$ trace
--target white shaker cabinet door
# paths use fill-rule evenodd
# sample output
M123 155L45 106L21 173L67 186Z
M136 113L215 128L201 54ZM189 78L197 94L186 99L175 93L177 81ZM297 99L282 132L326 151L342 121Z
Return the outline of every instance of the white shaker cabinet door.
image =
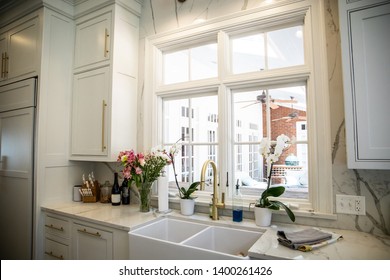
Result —
M88 15L87 20L77 24L76 29L75 56L75 69L83 70L87 68L101 66L109 62L111 54L111 11L101 15Z
M84 224L73 224L72 244L73 258L75 260L108 260L113 259L113 233L101 229L83 225Z
M72 121L72 137L71 135L72 146L71 150L72 156L84 155L99 156L107 155L107 145L109 129L108 125L110 116L109 110L109 81L109 69L108 67L82 73L74 76L73 104Z
M13 27L0 35L0 52L2 57L1 60L1 70L0 81L15 78L23 78L25 75L32 76L37 72L39 60L40 43L39 42L39 20L37 16L28 20L23 19L13 24Z
M348 167L353 168L376 169L390 169L390 124L389 120L390 88L390 38L389 34L390 18L390 2L386 4L376 5L370 5L366 7L355 7L351 10L341 11L341 31L348 34L348 41L344 35L343 50L344 86L346 120Z

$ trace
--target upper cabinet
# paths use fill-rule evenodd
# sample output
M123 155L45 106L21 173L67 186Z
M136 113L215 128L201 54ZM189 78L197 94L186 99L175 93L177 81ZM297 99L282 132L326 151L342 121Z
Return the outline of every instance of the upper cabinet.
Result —
M37 74L40 54L39 53L40 50L39 45L39 22L38 17L32 17L30 16L13 23L0 31L0 42L1 64L1 70L0 81L4 81L6 80L26 78Z
M343 75L345 106L345 118L346 126L348 167L359 169L390 169L390 129L388 116L390 100L390 81L389 77L390 69L390 38L388 29L390 25L390 5L389 1L368 0L354 1L343 0L339 2L340 24L342 51Z
M70 159L75 160L98 161L116 161L119 151L136 148L137 114L137 82L139 27L139 16L122 5L113 4L76 19L75 51L73 85L72 124L71 137L71 152Z
M91 17L85 17L81 19L77 25L76 30L75 66L74 66L76 70L93 67L101 66L109 63L111 55L110 35L112 31L111 26L111 18L112 10L102 14L98 13Z

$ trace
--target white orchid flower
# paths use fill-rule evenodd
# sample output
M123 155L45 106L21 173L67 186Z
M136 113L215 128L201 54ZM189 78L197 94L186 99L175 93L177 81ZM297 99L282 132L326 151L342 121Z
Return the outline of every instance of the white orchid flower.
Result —
M171 146L169 153L173 156L176 156L179 152L181 149L181 145L177 143L175 143L175 144Z

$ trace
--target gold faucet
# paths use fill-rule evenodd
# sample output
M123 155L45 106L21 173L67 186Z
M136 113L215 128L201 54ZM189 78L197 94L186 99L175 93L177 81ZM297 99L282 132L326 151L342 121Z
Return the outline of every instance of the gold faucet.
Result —
M213 172L213 191L211 216L213 220L218 220L219 218L218 212L218 208L224 208L225 206L224 199L225 201L225 195L223 192L221 202L219 202L218 195L217 171L217 168L215 162L211 160L207 160L203 165L201 172L201 175L200 190L204 190L205 186L205 179L207 168L209 164L212 166Z

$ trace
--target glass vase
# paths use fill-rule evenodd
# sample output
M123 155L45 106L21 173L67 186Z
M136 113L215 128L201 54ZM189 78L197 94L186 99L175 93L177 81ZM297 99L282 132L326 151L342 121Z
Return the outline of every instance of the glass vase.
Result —
M149 212L150 210L151 194L153 182L140 182L137 184L138 192L139 190L140 206L140 212Z

